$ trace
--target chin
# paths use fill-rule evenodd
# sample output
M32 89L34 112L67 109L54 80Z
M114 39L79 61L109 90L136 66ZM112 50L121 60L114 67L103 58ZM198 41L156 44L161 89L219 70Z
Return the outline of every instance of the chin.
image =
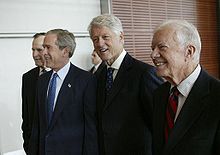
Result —
M158 75L156 76L162 77L166 77L166 74L164 70L157 69L156 74Z

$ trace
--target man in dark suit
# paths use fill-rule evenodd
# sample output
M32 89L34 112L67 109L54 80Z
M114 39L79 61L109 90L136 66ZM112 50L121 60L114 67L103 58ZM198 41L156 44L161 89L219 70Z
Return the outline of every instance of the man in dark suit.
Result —
M161 79L157 78L153 67L137 60L130 56L124 49L124 36L121 21L113 15L101 15L93 18L88 28L94 47L101 59L105 62L107 66L103 68L98 76L97 104L98 114L98 121L99 141L100 151L102 155L151 155L151 135L152 103L152 99L151 97L154 89L161 83ZM111 73L113 68L113 74Z
M94 75L75 66L70 61L71 58L75 49L75 39L74 35L66 30L58 29L47 31L44 41L44 54L47 66L53 70L42 75L38 80L37 99L37 105L30 146L30 155L98 155L98 147L96 125L96 103L95 99L96 85L96 80Z
M103 68L104 66L105 68L105 64L102 60L98 55L96 51L94 50L92 53L91 57L92 61L93 66L94 65L89 71L94 74L95 74L95 75L100 73L100 72Z
M23 141L24 139L23 147L26 153L28 154L28 148L29 140L31 133L33 120L35 103L36 88L38 76L42 74L42 70L46 69L45 68L45 60L43 54L43 43L45 35L45 33L37 33L33 36L32 47L32 54L36 67L23 74L22 79L22 117L23 121L22 121Z
M220 81L211 76L201 67L199 63L201 47L201 43L199 34L195 26L183 20L170 20L161 24L154 32L152 43L152 52L151 56L153 61L156 66L158 75L165 78L168 81L162 85L155 91L154 98L153 141L154 155L220 155L220 96ZM173 94L172 92L173 88L177 90Z

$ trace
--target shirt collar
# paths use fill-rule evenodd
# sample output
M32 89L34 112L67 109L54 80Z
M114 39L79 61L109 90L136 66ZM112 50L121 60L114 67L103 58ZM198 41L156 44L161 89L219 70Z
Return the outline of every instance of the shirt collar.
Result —
M122 53L121 53L117 59L115 60L111 66L107 65L107 68L111 67L117 70L119 70L121 64L127 52L123 49Z
M66 65L57 72L58 76L61 80L65 80L64 79L66 76L69 70L70 66L70 62L69 61ZM55 72L56 71L53 71L53 75Z
M201 71L201 66L198 64L195 70L185 79L177 86L177 88L182 95L186 97L187 97L193 86L199 75Z

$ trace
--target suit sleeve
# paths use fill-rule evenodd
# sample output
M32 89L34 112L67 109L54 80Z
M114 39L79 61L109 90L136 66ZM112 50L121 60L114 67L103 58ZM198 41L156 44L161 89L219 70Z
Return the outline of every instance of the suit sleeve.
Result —
M39 147L39 133L40 135L39 130L39 111L38 96L38 86L37 88L36 99L34 111L33 124L31 131L31 134L29 143L28 147L28 151L27 155L38 155L39 153L38 154L39 150L38 151Z
M24 142L23 145L23 147L26 153L27 153L28 149L28 145L31 131L31 129L29 129L28 122L28 108L26 94L25 90L27 90L26 82L25 77L25 75L23 75L22 78L22 120L23 120L22 122L22 126L21 126L23 133L22 132Z
M91 76L93 77L88 81L87 86L85 90L84 99L84 114L85 124L84 143L84 155L98 155L98 149L97 130L97 125L96 106L96 81L95 76Z

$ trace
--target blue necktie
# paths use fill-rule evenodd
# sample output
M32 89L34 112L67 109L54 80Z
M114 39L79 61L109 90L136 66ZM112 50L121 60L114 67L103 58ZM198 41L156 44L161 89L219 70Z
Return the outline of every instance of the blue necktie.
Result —
M107 71L106 84L106 94L108 95L112 87L113 83L113 73L114 69L112 68L108 68Z
M54 73L49 85L48 96L47 100L48 104L48 123L50 124L51 119L53 114L53 109L55 97L56 89L56 79L58 75L57 73Z

